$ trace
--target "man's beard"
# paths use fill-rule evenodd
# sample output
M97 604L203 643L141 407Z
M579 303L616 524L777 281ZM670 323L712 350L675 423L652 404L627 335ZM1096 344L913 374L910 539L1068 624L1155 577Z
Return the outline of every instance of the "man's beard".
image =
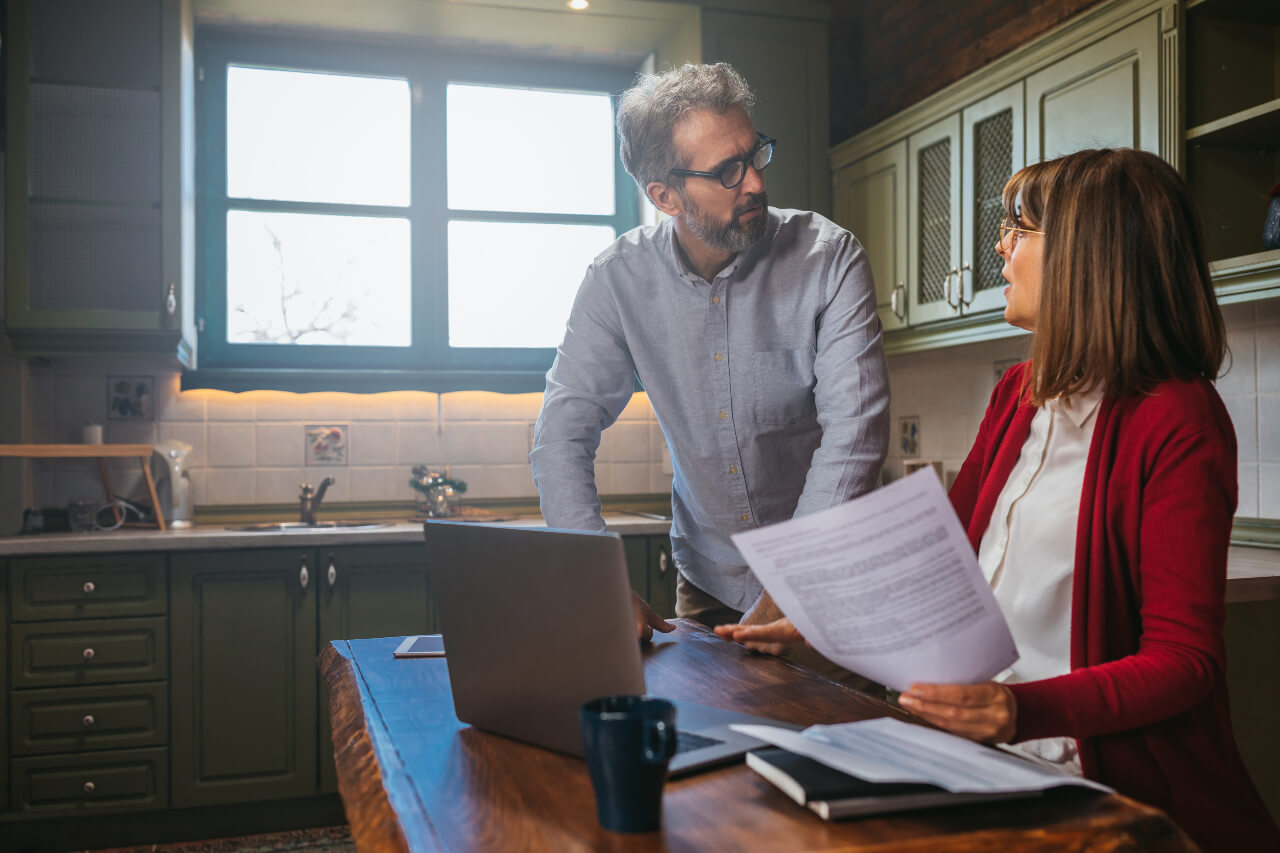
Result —
M691 232L710 248L729 253L737 253L745 250L763 237L768 224L767 193L751 194L736 208L727 222L720 222L681 191L681 195L685 210L684 222ZM739 221L740 215L758 205L762 208L757 215L745 223Z

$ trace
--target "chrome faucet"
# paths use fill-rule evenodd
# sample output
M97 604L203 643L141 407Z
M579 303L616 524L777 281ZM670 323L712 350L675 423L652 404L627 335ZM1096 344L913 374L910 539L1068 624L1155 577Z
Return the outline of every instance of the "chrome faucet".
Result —
M323 500L328 487L336 482L334 477L330 476L321 481L318 489L314 489L310 484L304 483L300 484L300 508L301 512L300 519L302 524L313 526L316 524L316 512L319 508Z

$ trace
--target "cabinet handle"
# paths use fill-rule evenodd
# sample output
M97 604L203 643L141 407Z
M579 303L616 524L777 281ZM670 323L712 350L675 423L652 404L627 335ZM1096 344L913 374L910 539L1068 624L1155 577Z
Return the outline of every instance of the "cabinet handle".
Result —
M894 314L900 321L905 319L905 314L902 308L902 300L899 295L905 290L905 283L901 281L896 284L891 294L891 309Z
M659 550L658 571L660 576L665 576L669 566L669 556L666 549L661 546Z
M967 308L972 302L972 274L970 262L965 262L961 268L959 299L961 306ZM966 288L964 283L966 278L963 273L969 272L968 278L970 287Z
M306 590L309 582L309 573L305 557L301 561L301 565L299 573L299 581L301 589L304 591Z
M952 296L953 290L958 290L961 285L962 275L960 269L953 267L951 271L947 274L944 284L944 291L946 300L949 306L958 312L962 298L957 291L957 298L953 303ZM953 278L955 279L957 288L953 288L952 283Z
M83 586L83 592L86 594L91 594L96 590L95 584L91 581L86 581Z
M90 781L86 781L83 785L83 789L84 793L88 794L92 794L95 790L95 786L94 782Z
M86 661L92 660L95 656L95 652L93 648L85 648L82 653L82 658Z
M175 314L177 306L175 284L169 282L165 303L167 314L172 317Z
M96 722L95 718L90 714L86 714L82 719L82 726L86 728L90 728L94 726Z
M335 587L336 583L337 572L335 562L333 556L329 554L329 560L327 572L327 578L328 584L331 589Z

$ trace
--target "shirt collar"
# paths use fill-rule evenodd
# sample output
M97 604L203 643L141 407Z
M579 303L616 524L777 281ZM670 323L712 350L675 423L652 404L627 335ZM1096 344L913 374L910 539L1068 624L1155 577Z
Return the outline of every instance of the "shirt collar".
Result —
M1071 396L1069 402L1064 402L1060 397L1049 402L1061 410L1066 415L1078 429L1083 427L1098 408L1103 397L1102 389L1096 388L1077 393Z

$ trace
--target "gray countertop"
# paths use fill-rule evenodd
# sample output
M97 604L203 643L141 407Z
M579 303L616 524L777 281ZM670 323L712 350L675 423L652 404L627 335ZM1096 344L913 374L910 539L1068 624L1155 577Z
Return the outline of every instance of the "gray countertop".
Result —
M237 549L266 547L321 546L416 543L423 540L423 525L416 522L403 522L384 527L347 529L337 528L265 532L229 530L222 526L210 526L179 530L130 529L107 532L46 534L0 538L0 556L51 555L148 551L167 551ZM605 514L605 520L609 530L625 535L665 534L669 532L671 522L628 514ZM515 527L545 527L542 517L534 516L497 523Z

